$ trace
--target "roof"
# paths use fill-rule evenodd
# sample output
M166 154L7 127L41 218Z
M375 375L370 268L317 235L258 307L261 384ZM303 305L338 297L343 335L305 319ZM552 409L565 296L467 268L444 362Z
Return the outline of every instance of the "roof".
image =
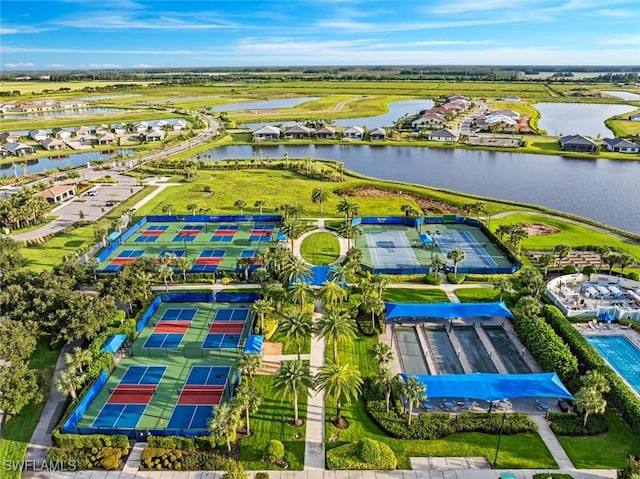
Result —
M3 148L8 151L12 151L13 152L22 149L29 149L33 150L34 149L32 146L22 143L15 142L13 143L7 143L3 145Z
M75 185L56 185L37 193L38 194L47 198L54 198L66 192L75 190Z
M604 139L604 143L609 146L619 148L631 148L636 147L636 148L640 147L640 145L634 143L622 138L615 138L611 139Z
M596 146L595 142L588 138L581 135L565 135L560 140L563 145L570 144L576 144Z
M316 130L316 134L324 134L326 133L335 134L336 130L336 129L330 126L324 126Z
M43 140L42 139L41 144L43 147L47 147L53 144L54 145L60 145L64 146L64 143L58 139L54 138L47 138Z
M302 125L295 125L286 129L284 133L286 134L291 133L298 133L311 134L312 130L312 129Z
M253 135L266 135L264 134L273 135L280 135L280 129L274 126L268 125L266 125L261 127L256 130L254 130Z
M397 318L443 318L488 317L498 316L499 317L513 317L513 315L506 306L504 302L491 302L487 303L385 303L387 320Z
M110 132L106 132L97 136L97 140L99 141L110 140L115 140L115 136L114 134Z
M457 134L450 130L445 128L446 129L441 129L435 130L428 136L432 137L440 137L457 138Z
M355 126L351 126L344 129L343 133L351 134L354 133L364 134L364 129L361 127Z
M478 399L487 401L531 397L573 399L571 394L562 383L555 372L548 373L520 374L502 374L478 373L451 375L421 375L417 376L402 374L402 378L415 377L426 386L427 397L436 398L461 398Z
M370 136L376 136L380 135L385 136L387 135L387 132L382 128L376 128L370 131Z

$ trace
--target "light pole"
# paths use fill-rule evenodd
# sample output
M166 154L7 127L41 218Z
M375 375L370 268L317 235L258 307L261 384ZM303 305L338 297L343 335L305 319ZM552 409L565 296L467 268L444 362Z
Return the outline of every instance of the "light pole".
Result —
M435 231L429 233L431 237L432 240L431 245L431 260L433 260L434 252L434 248L436 244L436 242L435 237L440 235L440 231L439 230L435 230Z
M210 208L200 208L200 212L206 215L210 210ZM204 222L205 228L205 233L208 233L208 224L206 220L206 218Z
M496 468L497 466L497 462L499 450L505 422L506 418L506 413L503 413L501 425L499 433L498 441L497 443L495 455L493 463L493 467Z
M187 242L186 240L187 236L184 232L183 233L182 231L178 233L181 238L182 238L183 242L184 250L185 254L185 258L188 259Z

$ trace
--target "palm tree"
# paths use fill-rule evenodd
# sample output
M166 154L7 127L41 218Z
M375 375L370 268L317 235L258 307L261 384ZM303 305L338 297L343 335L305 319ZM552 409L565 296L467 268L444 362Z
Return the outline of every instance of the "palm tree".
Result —
M451 260L453 262L454 268L454 275L458 276L457 275L457 271L458 263L463 262L465 258L465 252L458 248L452 250L447 254L447 258Z
M358 214L359 210L358 204L351 200L347 198L341 199L336 208L338 212L344 214L345 222L348 222L349 219L354 217Z
M339 302L344 301L347 297L347 291L340 285L334 282L330 281L324 284L318 291L318 296L323 300L325 304L331 306L335 306Z
M300 360L302 343L311 334L313 327L313 322L312 315L308 313L298 312L289 312L283 315L279 322L279 326L284 332L285 330L287 344L292 341L295 343L298 360Z
M398 375L394 374L390 369L384 367L379 369L377 374L374 378L373 385L384 392L385 396L386 412L389 413L390 407L390 400L392 391L400 384L399 380Z
M442 260L437 256L435 256L431 261L431 266L430 264L433 273L437 275L444 267L445 266Z
M257 208L259 208L259 214L262 215L263 213L263 209L266 205L266 201L264 200L256 200L254 203L254 207Z
M262 357L260 354L252 353L243 353L238 360L237 365L238 370L244 375L248 376L248 383L250 388L253 388L253 377L262 366Z
M291 243L291 251L293 251L294 245L295 240L299 238L304 232L304 225L298 220L294 218L288 218L284 220L281 226L281 230L287 237Z
M356 337L356 324L345 312L333 309L327 309L316 326L316 335L333 344L333 359L334 363L338 364L338 346L351 343Z
M317 187L312 190L311 199L314 204L317 203L319 204L319 212L321 216L323 213L323 203L327 201L330 195L329 191L326 189L321 187Z
M328 279L333 282L341 286L347 285L347 279L348 275L351 271L351 266L347 263L336 265L330 266L328 272Z
M574 403L577 411L584 414L583 428L586 428L587 421L590 414L600 414L604 413L606 409L607 401L603 398L602 393L595 389L583 386L575 394Z
M307 395L309 390L312 386L312 379L308 365L299 360L294 361L283 361L280 366L275 378L274 387L285 398L291 399L293 403L294 413L294 426L302 425L299 416L298 399L300 395Z
M614 267L618 262L619 254L619 252L613 249L611 249L607 252L606 252L603 258L603 261L609 266L608 273L610 276Z
M586 372L580 379L581 384L585 387L593 389L601 393L606 393L610 391L610 385L608 381L604 375L599 371L595 370L591 370Z
M520 270L514 279L519 293L525 295L530 295L538 298L546 286L546 284L540 272L536 269L532 267L525 267Z
M571 251L571 247L565 244L557 244L553 249L553 253L555 253L557 257L557 261L558 271L561 271L562 261L570 255Z
M541 309L540 301L536 298L531 296L524 296L519 299L515 305L515 309L520 312L524 315L530 317L535 316L540 313Z
M242 381L235 392L234 400L240 408L245 414L246 432L247 436L251 436L250 423L250 414L257 411L262 401L261 394L249 384L243 381Z
M93 360L93 356L90 350L84 349L80 347L74 347L71 353L66 352L64 355L65 366L69 367L81 374L84 372L83 369L84 366L89 364Z
M499 237L501 241L503 240L505 235L510 234L512 226L513 225L501 225L496 228L495 234Z
M548 270L549 267L554 265L556 261L556 259L553 255L549 254L544 254L539 258L538 262L544 269L544 278L548 277L547 276Z
M192 263L187 257L183 256L179 258L178 258L176 262L175 263L178 269L180 269L182 273L183 281L185 282L187 281L186 276L186 272L190 270L192 267Z
M512 226L510 230L510 235L509 242L516 251L519 253L522 239L528 238L528 233L521 224L517 224Z
M304 313L304 308L307 303L309 299L313 297L313 291L311 287L307 282L301 281L297 281L290 286L289 291L289 295L293 303L300 305L300 311Z
M620 272L622 276L624 274L624 270L626 267L633 266L635 263L635 258L632 256L626 253L620 253L618 256L617 260L617 264L621 267L621 271Z
M228 403L223 403L216 407L213 417L208 421L208 428L212 435L219 437L225 440L229 453L231 450L231 442L235 435L239 422L239 410L233 407Z
M509 277L505 275L500 275L493 284L493 287L500 292L500 301L503 301L504 293L510 291L513 287L512 281Z
M361 228L353 225L350 221L346 221L338 227L337 232L340 237L347 239L347 248L350 249L352 245L351 240L355 241L356 238L362 234Z
M273 312L274 308L272 302L267 299L258 299L252 304L251 308L252 312L258 316L260 325L260 332L264 334L264 320L266 315Z
M611 248L607 246L601 246L603 247L598 247L596 250L599 256L599 263L598 272L601 272L602 268L604 262L606 257L610 254L611 250Z
M108 231L106 227L99 225L95 225L94 228L94 232L96 237L100 239L102 246L102 247L106 246L106 240L108 236Z
M378 342L371 348L370 355L378 365L379 367L384 368L387 364L393 360L394 356L393 350L388 344Z
M173 276L173 268L170 266L166 264L161 264L159 268L158 269L158 273L162 279L164 283L165 287L165 291L168 292L168 283L169 279Z
M361 391L361 387L363 382L360 372L357 368L345 363L340 365L328 360L328 362L320 368L314 379L314 386L317 390L324 389L329 396L333 397L336 403L336 415L335 424L339 427L344 427L347 425L341 415L341 411L342 401L356 400Z
M385 303L381 298L374 294L369 296L366 301L363 302L362 306L365 311L371 314L371 320L372 330L375 331L377 330L375 320L376 316L382 315L385 311Z
M246 206L246 201L245 201L241 199L237 199L234 203L234 207L239 209L240 211L240 216L243 216L243 211Z
M195 203L192 203L187 206L187 210L189 210L193 216L194 215L196 214L194 213L200 209L199 205Z
M411 426L413 406L419 406L421 402L426 399L425 389L426 389L425 385L421 383L418 379L412 376L406 379L406 382L402 386L402 395L407 399L408 415L408 420L409 424Z
M247 281L249 280L249 274L250 268L255 262L255 258L251 257L241 257L237 259L236 263L238 267L242 268L244 280Z
M175 206L172 204L168 203L162 206L162 212L168 215L173 215L175 212Z
M384 290L390 283L389 277L379 274L374 274L372 280L372 285L374 285L377 290L378 296L383 299Z
M282 307L282 302L286 297L287 293L285 289L281 283L272 281L271 282L263 283L261 287L261 291L264 298L271 301L274 306L275 311L279 313Z
M77 391L84 383L86 379L86 375L77 375L75 370L70 369L62 372L58 377L55 382L56 389L60 392L66 395L71 395L72 400L76 402L77 396Z
M304 281L304 278L309 276L311 273L311 267L305 261L298 257L291 256L288 262L284 265L280 279L289 283L294 283Z

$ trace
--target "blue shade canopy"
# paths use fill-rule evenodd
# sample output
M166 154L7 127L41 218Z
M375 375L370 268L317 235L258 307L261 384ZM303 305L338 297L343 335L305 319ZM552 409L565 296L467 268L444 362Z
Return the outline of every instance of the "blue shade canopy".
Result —
M262 349L263 341L263 335L249 335L244 349L244 353L249 354L257 354L261 353Z
M114 354L121 346L127 339L127 335L123 334L116 334L118 335L113 335L106 341L104 345L99 352L106 352Z
M472 317L491 317L495 316L504 317L514 317L506 306L504 302L492 302L490 303L424 303L385 303L387 320L398 318L442 318L446 319Z
M426 386L426 395L430 398L464 398L490 401L494 400L533 397L568 399L572 401L573 397L562 383L555 372L548 373L520 374L502 374L480 373L449 375L401 375L404 379L413 376Z

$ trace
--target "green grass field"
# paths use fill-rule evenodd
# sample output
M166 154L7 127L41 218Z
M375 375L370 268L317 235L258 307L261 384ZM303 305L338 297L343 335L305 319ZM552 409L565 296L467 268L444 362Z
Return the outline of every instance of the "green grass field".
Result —
M398 303L431 303L450 302L450 301L447 295L443 290L435 288L431 289L397 288L387 288L383 294L383 298L385 301Z
M336 261L340 254L338 238L333 234L325 232L318 232L310 235L303 240L301 246L301 254L304 259L311 264L321 266L328 265Z

